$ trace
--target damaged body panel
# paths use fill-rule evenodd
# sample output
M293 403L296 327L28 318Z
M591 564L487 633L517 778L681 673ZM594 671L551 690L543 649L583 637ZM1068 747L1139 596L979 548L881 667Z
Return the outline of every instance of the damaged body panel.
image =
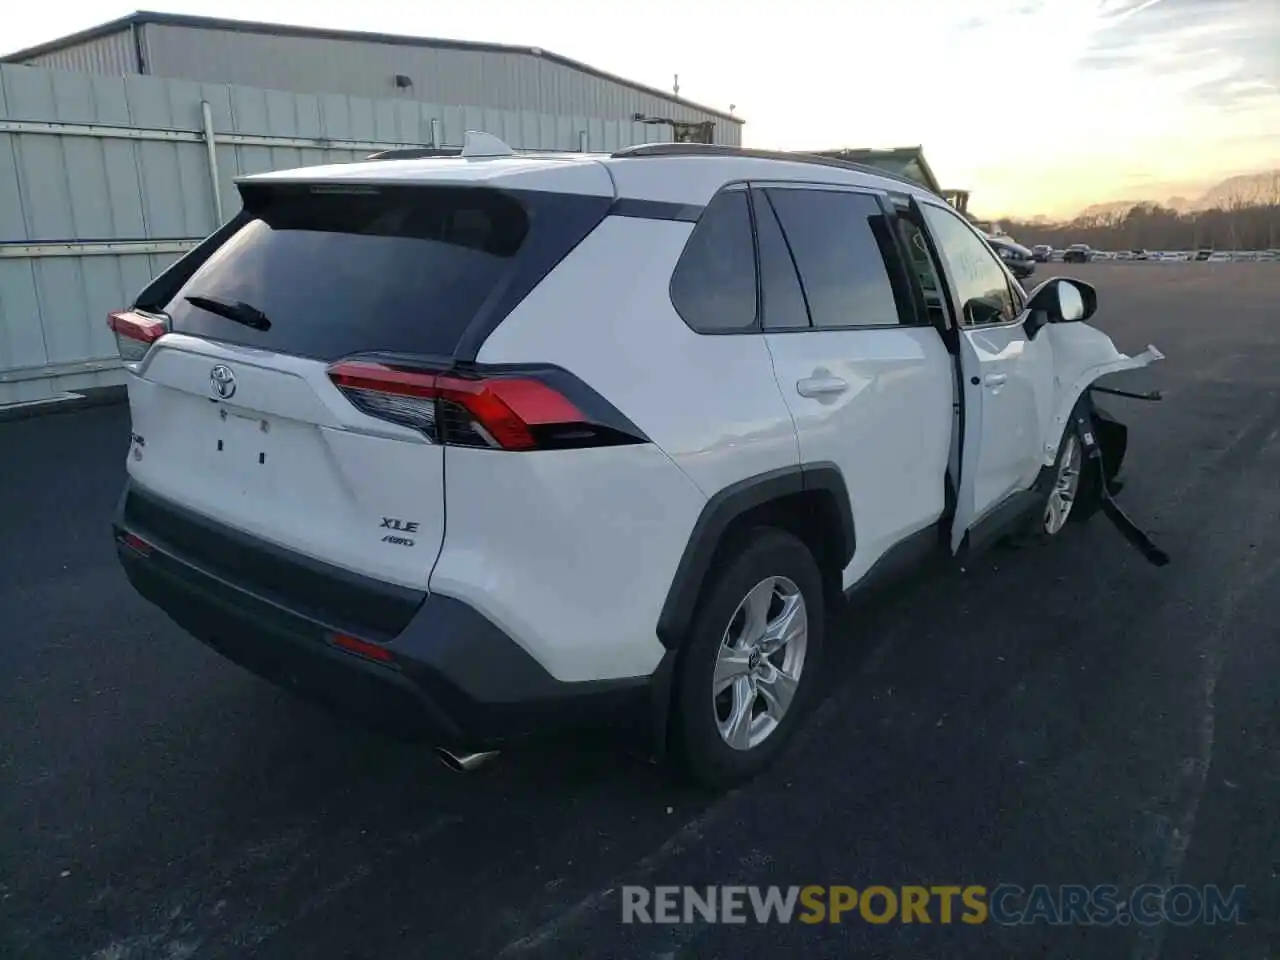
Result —
M1075 416L1074 431L1083 446L1085 459L1084 472L1074 515L1076 520L1085 520L1100 509L1129 543L1154 565L1165 566L1171 559L1124 512L1113 498L1120 488L1118 478L1127 450L1127 427L1095 402L1094 393L1102 393L1139 400L1159 401L1160 393L1140 393L1098 385L1100 379L1111 374L1143 368L1165 356L1152 344L1140 354L1130 357L1118 351L1108 336L1085 322L1050 326L1048 332L1054 344L1055 380L1061 393L1056 405L1062 419ZM1046 451L1045 466L1053 466L1054 453Z
M1155 544L1124 512L1113 499L1119 488L1116 479L1127 444L1127 428L1096 405L1091 396L1077 409L1075 428L1085 451L1085 485L1082 489L1082 501L1078 506L1077 519L1084 519L1100 508L1125 539L1153 565L1164 566L1170 562L1170 556Z
M1101 510L1126 540L1152 565L1163 566L1170 562L1169 555L1155 544L1117 504L1114 497L1122 488L1118 476L1127 453L1128 427L1096 403L1095 394L1101 393L1138 400L1157 401L1162 398L1158 392L1141 393L1098 385L1098 380L1110 374L1142 368L1165 356L1153 345L1132 358L1117 350L1108 336L1084 323L1052 328L1051 332L1060 335L1054 351L1055 373L1061 392L1058 409L1074 420L1071 430L1078 437L1084 452L1083 470L1073 520L1084 521ZM1053 467L1054 454L1048 453L1045 468Z
M1044 425L1045 444L1043 462L1047 466L1052 466L1057 450L1057 442L1073 410L1083 394L1102 377L1125 371L1141 369L1165 357L1153 344L1137 355L1129 356L1118 350L1108 335L1087 323L1050 324L1043 332L1052 349L1055 389L1052 420Z
M1040 285L1027 297L1020 314L1012 321L993 324L969 320L959 332L956 361L962 386L960 478L950 540L953 554L971 553L1024 526L1046 510L1055 514L1053 534L1065 518L1083 519L1101 508L1128 539L1155 563L1168 561L1115 505L1116 479L1127 449L1127 430L1117 419L1095 407L1091 387L1102 377L1147 366L1164 356L1154 345L1132 357L1119 351L1109 336L1087 322L1097 310L1097 297L1092 285L1057 277ZM1144 398L1141 394L1113 391L1122 396Z

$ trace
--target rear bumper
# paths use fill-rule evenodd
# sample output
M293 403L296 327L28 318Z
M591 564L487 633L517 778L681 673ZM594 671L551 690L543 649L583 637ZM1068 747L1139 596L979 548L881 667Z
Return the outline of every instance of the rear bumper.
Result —
M144 523L137 519L171 516L185 523L198 522L213 538L219 534L211 522L129 484L123 493L114 526L118 554L127 577L138 592L196 638L238 664L275 683L391 733L464 749L491 747L559 729L615 723L650 723L660 682L649 678L566 683L551 676L520 646L475 609L453 598L427 594L401 630L389 638L373 638L374 660L335 645L335 635L351 633L298 608L307 604L285 603L242 581L227 567L211 569L188 535L181 549L163 539L164 523ZM273 546L274 563L289 564L288 555ZM315 562L298 556L298 568L314 572Z

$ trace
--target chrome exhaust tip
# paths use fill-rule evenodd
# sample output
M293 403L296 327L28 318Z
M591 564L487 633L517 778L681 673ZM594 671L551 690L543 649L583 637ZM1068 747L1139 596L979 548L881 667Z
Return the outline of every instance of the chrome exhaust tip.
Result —
M469 772L478 768L498 755L499 750L460 754L456 754L442 747L436 747L435 752L437 756L444 765L455 772Z

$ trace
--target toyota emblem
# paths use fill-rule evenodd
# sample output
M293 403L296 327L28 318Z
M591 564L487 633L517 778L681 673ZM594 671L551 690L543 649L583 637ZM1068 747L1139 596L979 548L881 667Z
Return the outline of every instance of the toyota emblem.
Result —
M231 369L224 365L218 364L213 367L210 373L210 384L213 394L217 397L224 400L230 399L234 395L237 386L235 376Z

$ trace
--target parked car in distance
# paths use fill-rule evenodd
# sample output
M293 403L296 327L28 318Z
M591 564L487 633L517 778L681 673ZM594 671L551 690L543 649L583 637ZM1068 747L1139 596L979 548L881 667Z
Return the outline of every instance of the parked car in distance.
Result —
M1067 263L1077 262L1084 263L1093 259L1094 252L1088 244L1080 243L1069 245L1064 252L1063 261Z
M238 179L242 211L108 318L125 369L132 429L113 537L130 584L200 641L272 682L434 743L448 766L468 770L497 751L565 726L612 727L624 716L698 780L720 789L753 776L781 754L818 692L825 648L869 638L829 634L829 610L880 575L935 557L963 560L1013 532L1048 541L1097 509L1124 456L1126 429L1094 404L1091 382L1162 358L1154 348L1129 358L1088 321L1098 307L1095 288L1072 278L1049 279L1028 295L979 231L941 198L915 182L837 161L701 144L646 144L605 156L519 154L489 134L467 133L461 156L381 159L259 174Z
M1147 250L1142 248L1136 248L1129 251L1129 258L1136 260L1145 260L1149 259L1149 254Z
M1053 253L1053 249L1051 245L1045 244L1037 244L1031 248L1033 259L1039 263L1047 263L1051 261Z
M1035 273L1036 263L1031 250L1024 246L1013 241L1008 236L988 236L988 242L1005 263L1013 275L1020 280L1026 279Z
M1215 251L1207 258L1208 262L1230 262L1233 258L1232 253L1227 251Z
M1198 262L1208 261L1214 252L1211 248L1201 248L1194 253L1194 260Z

